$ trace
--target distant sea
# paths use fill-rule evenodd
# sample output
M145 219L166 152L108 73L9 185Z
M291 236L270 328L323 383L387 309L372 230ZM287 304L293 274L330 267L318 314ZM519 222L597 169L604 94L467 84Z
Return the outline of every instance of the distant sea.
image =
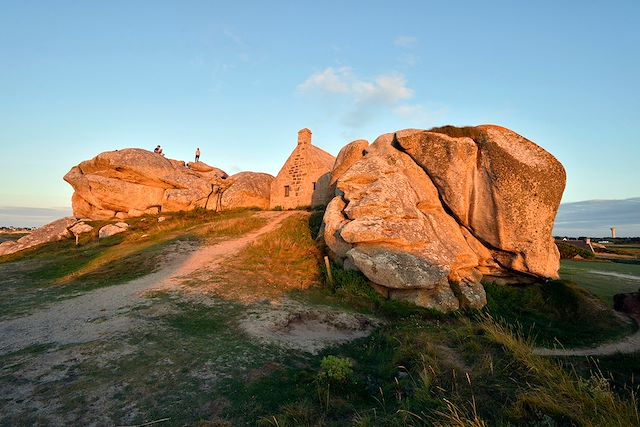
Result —
M9 207L0 207L0 227L38 227L49 223L57 219L72 215L72 211L71 207L52 208Z

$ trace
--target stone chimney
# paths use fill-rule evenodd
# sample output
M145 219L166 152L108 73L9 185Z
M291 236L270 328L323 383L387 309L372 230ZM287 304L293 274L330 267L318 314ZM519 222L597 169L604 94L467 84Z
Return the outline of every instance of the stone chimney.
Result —
M298 131L298 145L310 145L311 143L311 137L312 133L311 132L308 128L305 128Z

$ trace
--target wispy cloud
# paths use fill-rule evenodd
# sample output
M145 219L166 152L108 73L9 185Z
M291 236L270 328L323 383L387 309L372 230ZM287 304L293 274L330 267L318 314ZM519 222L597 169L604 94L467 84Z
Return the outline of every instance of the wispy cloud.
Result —
M404 53L398 56L398 60L401 64L409 67L413 67L417 65L420 60L419 56L412 53Z
M236 45L240 47L245 47L247 46L243 39L240 36L233 32L227 29L225 29L222 33Z
M244 63L250 62L251 58L249 54L250 46L245 42L243 38L238 35L238 34L227 29L222 31L226 38L232 42L236 51L235 57Z
M404 102L414 97L414 90L408 87L406 79L402 73L392 72L379 75L369 79L358 78L350 67L333 68L329 67L324 70L313 74L297 87L297 92L302 95L320 95L326 97L339 97L342 104L347 104L349 108L342 122L349 127L359 127L371 121L380 111L389 111L393 113ZM399 109L400 114L406 113L406 107ZM417 104L413 108L420 108Z
M394 45L403 48L407 48L415 46L417 42L417 38L413 36L401 35L402 36L397 36L394 40Z
M394 40L394 45L399 48L400 53L397 59L400 64L405 67L414 67L420 60L420 56L415 53L415 49L418 44L418 40L416 37L404 35L400 35L402 36L397 36Z

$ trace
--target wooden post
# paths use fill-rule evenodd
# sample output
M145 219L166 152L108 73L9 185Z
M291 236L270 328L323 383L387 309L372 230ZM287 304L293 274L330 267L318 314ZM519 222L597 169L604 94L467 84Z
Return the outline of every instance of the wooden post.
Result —
M333 290L335 286L334 281L332 274L330 262L328 258L328 256L324 256L324 259L327 272L327 276L329 284L332 290Z
M75 241L76 247L79 243L79 234L76 234L75 237Z

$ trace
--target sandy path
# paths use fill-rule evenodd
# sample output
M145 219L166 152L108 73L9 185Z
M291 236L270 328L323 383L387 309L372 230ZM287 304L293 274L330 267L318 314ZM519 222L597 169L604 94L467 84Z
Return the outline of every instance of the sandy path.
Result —
M286 212L262 212L258 214L262 217L270 219L269 223L263 227L255 231L236 239L223 242L219 244L204 247L193 253L176 269L172 273L159 287L165 288L178 286L181 280L192 273L204 270L213 270L218 267L224 259L235 254L262 235L266 234L275 230L282 221L296 212L291 211Z
M635 333L617 341L606 343L596 347L571 349L560 349L534 348L533 353L542 356L610 356L618 353L625 354L640 352L640 328ZM636 320L640 324L640 321Z
M240 237L197 249L190 243L180 242L168 247L162 268L158 271L127 283L95 290L74 298L56 302L29 315L0 322L0 355L14 352L35 344L65 344L87 342L118 332L130 329L135 325L133 319L125 314L133 307L143 301L143 293L148 290L174 286L180 277L202 268L213 269L226 257L234 255L257 238L276 229L279 224L296 212L264 212L257 214L269 219L268 224L257 230Z

